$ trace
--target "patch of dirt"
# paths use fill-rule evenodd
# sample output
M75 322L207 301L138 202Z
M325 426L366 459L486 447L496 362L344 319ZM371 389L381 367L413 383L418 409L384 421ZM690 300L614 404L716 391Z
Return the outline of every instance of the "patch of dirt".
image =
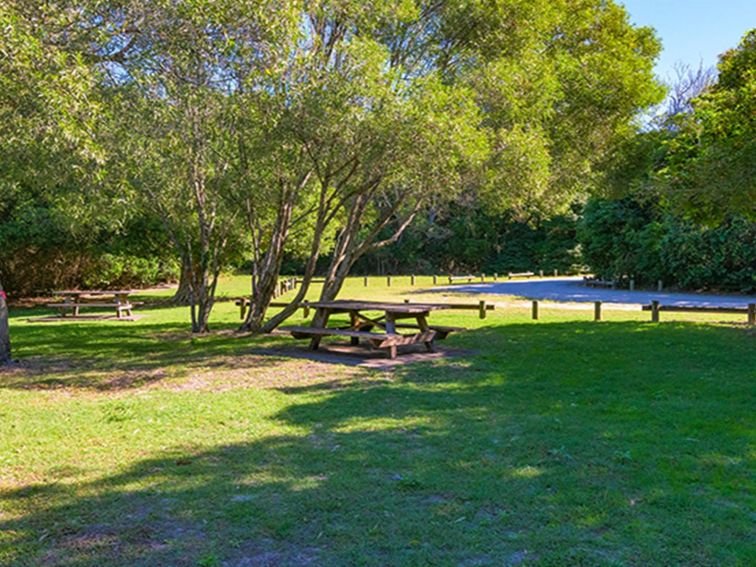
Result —
M234 552L233 557L221 563L225 567L269 567L292 566L323 565L319 560L321 548L313 546L297 545L292 542L276 542L270 539L263 539L255 541L243 542L238 549Z
M276 389L288 393L305 389L341 389L356 383L384 383L394 379L394 371L412 363L432 361L469 355L467 351L442 349L430 354L421 346L404 348L396 359L387 359L385 352L361 346L356 347L337 343L326 343L317 351L309 351L304 344L261 346L255 347L247 354L215 356L190 361L189 367L169 365L152 367L136 362L131 369L128 362L115 362L113 369L103 368L102 363L60 358L52 359L40 357L29 358L0 370L0 388L49 391L64 395L85 393L114 395L159 389L178 391L204 391L219 392L243 388Z

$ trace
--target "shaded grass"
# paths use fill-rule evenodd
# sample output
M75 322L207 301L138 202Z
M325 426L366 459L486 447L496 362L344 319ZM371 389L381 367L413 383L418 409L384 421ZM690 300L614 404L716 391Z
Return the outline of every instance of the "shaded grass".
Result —
M30 367L0 375L0 565L469 565L534 564L543 565L752 564L754 560L754 336L740 328L696 322L650 324L643 313L617 313L600 325L588 321L591 314L548 312L540 322L529 322L527 310L509 309L480 322L475 314L435 313L432 319L476 329L449 339L450 346L471 351L469 357L414 364L383 372L257 356L254 352L290 338L238 338L223 332L234 328L238 315L232 303L217 307L214 335L194 339L187 334L184 309L157 309L136 323L76 323L35 325L12 321L16 352ZM200 374L212 383L232 367L240 375L231 388L170 389ZM132 374L154 376L148 381L112 384L113 375ZM306 373L320 374L320 379L302 380ZM338 381L348 371L356 380Z

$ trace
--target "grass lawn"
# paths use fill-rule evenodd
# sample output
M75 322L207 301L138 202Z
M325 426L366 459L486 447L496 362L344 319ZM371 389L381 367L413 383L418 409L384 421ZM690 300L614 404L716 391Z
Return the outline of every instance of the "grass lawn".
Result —
M445 344L467 354L379 370L269 355L269 347L293 344L289 337L240 337L233 334L239 313L231 301L216 305L212 335L193 339L187 331L187 308L145 307L138 322L27 323L34 311L14 311L11 327L18 367L0 372L0 565L196 565L200 566L315 565L756 565L754 434L756 335L742 324L699 316L687 321L649 323L648 313L607 311L603 323L591 322L592 313L541 309L541 320L533 323L526 308L498 309L481 322L476 312L432 314L432 322L469 327L472 331L451 336ZM343 297L432 298L401 281L364 288L360 278L349 283ZM222 293L244 294L247 278L225 278Z

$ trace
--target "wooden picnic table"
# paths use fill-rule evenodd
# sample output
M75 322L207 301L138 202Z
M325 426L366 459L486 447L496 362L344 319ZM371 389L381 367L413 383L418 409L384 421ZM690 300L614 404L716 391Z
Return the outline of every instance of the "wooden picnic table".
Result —
M134 292L131 290L61 290L52 292L53 294L63 298L60 302L49 303L47 307L55 307L59 309L61 317L67 317L66 313L69 309L74 317L78 317L82 307L112 307L115 309L117 318L122 319L124 314L131 317L133 307L139 303L129 301L129 296Z
M451 305L424 303L397 303L354 300L337 300L324 302L313 302L308 305L317 311L312 326L299 326L285 327L295 338L310 339L310 349L317 350L323 336L348 336L352 345L358 345L360 339L364 339L375 348L386 349L390 358L396 358L398 346L423 343L428 351L432 353L434 340L444 339L449 333L465 329L454 327L431 326L427 321L431 311L451 309ZM350 320L348 327L334 328L326 327L332 314L349 314ZM396 322L407 319L414 320L414 324ZM403 334L396 329L407 329L411 333ZM377 311L378 315L368 315Z

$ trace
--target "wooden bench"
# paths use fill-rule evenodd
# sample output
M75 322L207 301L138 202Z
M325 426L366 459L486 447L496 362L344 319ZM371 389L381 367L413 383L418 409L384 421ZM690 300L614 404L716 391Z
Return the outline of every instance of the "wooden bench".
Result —
M615 280L604 280L596 278L584 277L583 280L584 285L591 287L615 288L616 284Z
M531 272L509 272L508 274L508 278L510 279L520 277L528 278L536 276L535 275L535 273Z
M435 339L440 340L446 339L450 333L455 332L461 332L467 329L460 327L431 325L430 324L429 329L435 331L436 333ZM407 324L394 324L398 328L411 328L418 329L417 325Z
M476 276L471 275L461 276L451 276L453 275L448 276L449 285L457 281L467 281L465 282L470 283L477 278L476 277Z

